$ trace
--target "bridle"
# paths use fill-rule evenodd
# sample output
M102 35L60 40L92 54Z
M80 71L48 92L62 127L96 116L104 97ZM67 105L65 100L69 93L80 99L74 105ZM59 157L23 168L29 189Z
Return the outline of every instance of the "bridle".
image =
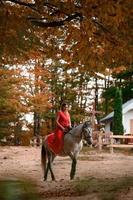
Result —
M86 121L83 125L81 133L81 138L87 141L90 141L91 143L92 135L92 127L91 129L90 125L91 127L90 122Z

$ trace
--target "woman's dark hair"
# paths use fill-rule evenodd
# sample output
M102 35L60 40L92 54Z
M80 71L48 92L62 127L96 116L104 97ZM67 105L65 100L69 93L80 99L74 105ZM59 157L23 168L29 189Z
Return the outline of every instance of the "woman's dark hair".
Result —
M65 102L64 101L61 105L61 109L65 107L67 105L69 105Z

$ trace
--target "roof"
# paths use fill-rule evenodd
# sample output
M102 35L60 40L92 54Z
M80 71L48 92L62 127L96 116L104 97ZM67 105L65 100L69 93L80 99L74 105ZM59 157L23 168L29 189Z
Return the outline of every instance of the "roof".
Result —
M133 99L132 99L128 101L122 105L122 110L123 114L127 113L129 110L133 110ZM100 120L100 122L104 122L112 119L114 115L114 112L109 113L107 116L106 116Z

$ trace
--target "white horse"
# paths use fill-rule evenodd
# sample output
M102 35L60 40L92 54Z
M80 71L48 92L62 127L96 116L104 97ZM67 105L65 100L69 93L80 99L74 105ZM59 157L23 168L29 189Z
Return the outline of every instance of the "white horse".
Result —
M70 179L73 179L75 175L76 169L77 158L83 146L83 140L86 140L89 145L93 144L92 143L92 129L90 125L90 122L86 122L84 123L79 125L73 128L72 130L65 134L64 139L64 147L63 151L57 156L68 156L71 158L72 162L70 175ZM47 181L48 171L50 171L52 180L55 180L55 177L52 168L52 164L56 156L50 149L47 143L47 139L46 141L47 135L45 139L43 142L41 150L41 160L42 168L44 172L44 182L46 179Z

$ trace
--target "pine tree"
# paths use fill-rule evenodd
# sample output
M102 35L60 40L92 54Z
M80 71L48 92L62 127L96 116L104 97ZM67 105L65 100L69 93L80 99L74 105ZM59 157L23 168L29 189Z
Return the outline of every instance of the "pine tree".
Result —
M113 126L113 131L115 135L122 135L124 132L124 130L122 122L122 96L121 91L118 87L116 90L116 91L114 103L114 111Z

